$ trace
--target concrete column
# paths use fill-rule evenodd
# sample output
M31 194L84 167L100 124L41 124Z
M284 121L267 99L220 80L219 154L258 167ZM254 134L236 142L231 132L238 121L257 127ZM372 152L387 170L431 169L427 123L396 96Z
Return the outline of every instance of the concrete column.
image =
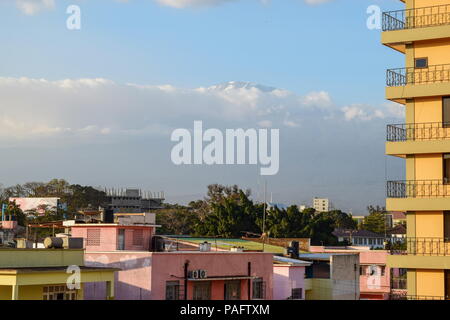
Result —
M115 296L114 289L114 281L107 281L106 284L106 300L114 300L114 294Z
M10 286L12 287L12 291L11 300L19 300L19 285L12 285L14 286Z

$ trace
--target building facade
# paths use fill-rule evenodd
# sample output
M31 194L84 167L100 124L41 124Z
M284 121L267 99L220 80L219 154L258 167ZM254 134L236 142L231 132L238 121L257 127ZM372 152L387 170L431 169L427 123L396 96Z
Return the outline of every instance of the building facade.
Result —
M107 200L108 202L107 207L113 211L113 213L143 213L162 208L164 200L164 192L145 192L139 189L111 189L105 191L107 195Z
M84 299L84 288L87 283L101 283L105 289L100 297L101 300L114 298L114 276L117 269L105 267L91 267L85 266L84 259L84 251L80 249L27 249L9 248L7 249L0 249L0 300L80 300ZM78 281L75 277L72 281L72 277L75 271L79 273ZM74 284L70 286L67 284Z
M330 204L329 199L325 198L314 198L313 201L313 208L318 212L328 212L330 209Z
M408 297L412 299L450 299L450 293L450 131L450 0L403 0L405 9L383 13L383 24L382 43L387 46L405 55L405 67L387 70L386 98L401 104L405 107L406 123L387 126L387 135L386 154L403 158L406 162L406 181L388 181L386 207L387 211L397 211L406 212L407 228L406 253L388 256L388 264L393 267L406 268Z

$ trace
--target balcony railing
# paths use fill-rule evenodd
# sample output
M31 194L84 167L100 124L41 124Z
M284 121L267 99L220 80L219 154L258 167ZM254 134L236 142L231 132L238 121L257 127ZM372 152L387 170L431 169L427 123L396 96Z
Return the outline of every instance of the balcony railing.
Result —
M421 141L442 140L450 139L450 123L434 122L428 123L397 124L389 125L387 127L387 141L390 142Z
M445 300L445 297L441 296L430 296L416 295L412 295L394 294L390 294L390 300Z
M391 255L409 255L432 256L450 256L450 238L424 237L408 237L406 240L406 246L407 250L391 250Z
M450 197L450 181L444 180L417 180L395 181L387 181L387 198L435 198Z
M383 31L391 31L409 29L445 25L450 25L450 5L440 5L438 6L434 6L386 12L383 13L382 26Z
M450 64L442 64L440 65L431 65L426 68L412 68L414 67L406 68L388 69L386 75L386 85L389 87L393 87L411 85L429 84L450 82Z

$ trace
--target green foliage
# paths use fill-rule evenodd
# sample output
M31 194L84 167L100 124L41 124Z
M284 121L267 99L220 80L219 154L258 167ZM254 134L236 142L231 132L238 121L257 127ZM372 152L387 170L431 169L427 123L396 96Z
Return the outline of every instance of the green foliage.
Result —
M195 233L194 227L198 222L198 215L191 208L176 205L172 206L168 205L165 209L159 210L156 216L157 222L161 227L157 229L158 234L175 235L191 235Z
M241 190L233 190L233 193L218 197L210 198L209 202L210 210L209 214L205 216L204 221L199 221L195 227L196 234L206 236L235 237L241 237L244 231L259 233L261 229L257 224L258 215L262 215L262 212L258 212L258 207L254 205L245 192Z
M363 229L366 230L381 234L385 232L386 224L386 212L384 208L378 206L376 207L368 206L368 210L370 214L366 217L364 219L362 226Z

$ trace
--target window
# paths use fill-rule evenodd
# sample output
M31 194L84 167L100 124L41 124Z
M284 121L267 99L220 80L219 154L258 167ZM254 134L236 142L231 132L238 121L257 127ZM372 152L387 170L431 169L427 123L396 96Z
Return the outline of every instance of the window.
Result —
M262 278L256 278L258 279L254 279L252 283L252 299L256 300L260 300L265 299L265 283Z
M443 173L444 175L443 180L444 184L449 184L450 182L450 154L444 154L443 157Z
M211 300L211 283L202 281L194 284L193 293L193 300Z
M224 287L224 299L227 300L240 300L241 298L241 281L239 280L234 280L232 281L226 281Z
M133 245L136 246L142 246L143 242L143 230L134 230L133 233Z
M302 300L303 298L303 292L302 288L293 288L292 291L292 300Z
M385 276L385 268L386 270L385 266L380 266L380 270L381 276Z
M428 68L428 58L416 58L415 61L415 68L419 68L417 69L424 68Z
M56 286L47 286L43 288L43 300L77 300L77 290L75 289L72 290L68 289L66 285L60 285Z
M180 286L179 281L167 281L166 284L166 300L179 300L180 294Z
M101 230L97 228L95 229L88 228L87 233L87 241L86 245L89 246L100 246L100 234Z
M450 211L444 211L444 238L445 242L450 242Z
M443 127L446 128L450 127L450 97L443 97L442 102L442 117Z

